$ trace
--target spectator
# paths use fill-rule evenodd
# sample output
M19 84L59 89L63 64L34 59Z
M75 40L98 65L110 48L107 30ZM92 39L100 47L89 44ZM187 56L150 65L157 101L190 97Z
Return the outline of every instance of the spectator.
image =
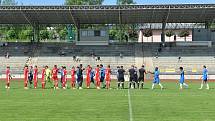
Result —
M99 55L96 59L96 61L101 61L101 59Z
M180 55L178 58L178 62L182 62Z
M122 59L123 58L123 54L121 52L120 54L120 58Z
M73 61L77 62L76 61L76 55L73 56Z
M10 56L9 52L6 52L5 57L5 58L9 59L10 57Z

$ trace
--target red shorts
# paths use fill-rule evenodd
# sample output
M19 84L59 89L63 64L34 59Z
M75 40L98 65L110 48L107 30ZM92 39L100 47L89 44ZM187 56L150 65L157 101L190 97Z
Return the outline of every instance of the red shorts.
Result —
M52 79L56 81L58 80L58 77L57 76L53 76Z
M107 78L104 80L109 81L111 80L110 77L105 77Z
M75 77L73 75L71 78L72 83L73 82L75 82Z
M95 78L96 81L100 81L100 78L98 77Z
M87 76L86 79L86 81L90 82L88 81L90 81L90 77Z

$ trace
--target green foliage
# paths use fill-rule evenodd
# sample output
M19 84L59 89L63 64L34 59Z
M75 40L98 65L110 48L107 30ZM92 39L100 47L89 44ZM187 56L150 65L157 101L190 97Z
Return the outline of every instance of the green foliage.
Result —
M59 36L61 40L65 40L67 36L68 32L67 32L66 28L63 29L59 31Z
M184 37L185 42L186 41L186 37L190 35L189 30L182 30L179 34L180 37Z
M2 3L2 5L17 5L17 4L15 0L2 0L2 2L0 1L0 3ZM1 4L0 5L1 5Z
M41 30L40 33L40 39L45 40L45 39L49 39L50 35L49 37L49 31L47 30Z
M151 37L153 34L151 29L144 29L146 30L142 30L144 38L145 37Z
M179 34L180 37L186 37L190 35L189 30L182 30Z
M8 30L7 33L6 37L7 39L11 39L12 40L17 39L17 35L15 31L16 30Z
M171 30L170 30L166 32L166 36L169 37L170 37L174 35L176 34Z
M66 0L65 3L67 5L102 5L102 4L104 0Z
M134 4L136 3L132 0L117 0L117 5L125 5Z

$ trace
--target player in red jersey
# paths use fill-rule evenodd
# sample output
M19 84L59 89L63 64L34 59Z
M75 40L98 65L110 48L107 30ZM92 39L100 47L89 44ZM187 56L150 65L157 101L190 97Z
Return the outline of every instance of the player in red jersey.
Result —
M34 68L33 74L34 86L35 90L37 88L38 78L38 69L36 65Z
M106 86L107 89L110 89L110 84L111 79L110 75L111 77L111 72L110 65L108 65L105 71L105 74Z
M88 65L86 71L86 85L89 90L90 87L90 75L91 69L90 65Z
M75 77L76 71L74 66L73 65L71 72L71 89L75 89L75 79L76 81Z
M95 73L96 87L98 89L100 89L100 69L98 64L97 67L95 69Z
M28 83L28 75L29 69L28 71L28 67L27 64L24 68L24 89L28 89L28 86L27 88L28 85L27 86Z
M42 73L41 83L42 85L42 89L45 89L45 72L46 68L44 67L43 66Z
M67 71L65 65L63 68L63 76L62 83L63 89L66 89L67 85Z
M52 70L52 78L54 82L54 89L58 89L58 70L57 65L54 65L54 68Z
M5 88L8 89L10 89L10 81L12 78L10 71L10 67L8 66L7 65L6 74L6 84Z

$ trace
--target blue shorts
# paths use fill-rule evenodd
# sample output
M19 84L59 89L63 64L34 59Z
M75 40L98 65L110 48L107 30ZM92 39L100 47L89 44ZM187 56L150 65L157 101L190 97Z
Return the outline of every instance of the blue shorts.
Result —
M180 79L179 83L182 84L184 83L184 80L182 79Z
M153 83L155 84L159 84L160 83L160 79L154 79Z
M207 78L203 78L203 81L206 82L209 80Z

